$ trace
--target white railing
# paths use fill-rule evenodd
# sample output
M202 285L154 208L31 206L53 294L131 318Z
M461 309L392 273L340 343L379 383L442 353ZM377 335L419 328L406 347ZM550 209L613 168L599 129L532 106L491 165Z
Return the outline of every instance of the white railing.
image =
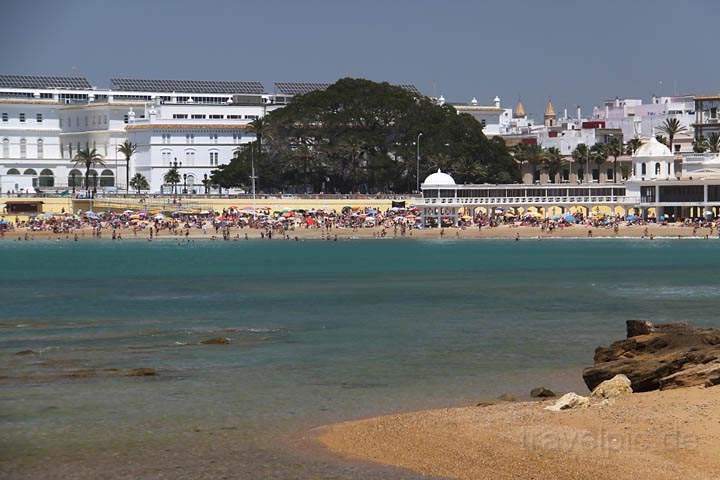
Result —
M508 205L517 204L521 205L534 204L579 204L577 203L590 204L623 203L630 200L624 196L557 196L553 197L491 197L469 198L424 198L422 203L426 205L442 205L453 206L493 204L500 205Z

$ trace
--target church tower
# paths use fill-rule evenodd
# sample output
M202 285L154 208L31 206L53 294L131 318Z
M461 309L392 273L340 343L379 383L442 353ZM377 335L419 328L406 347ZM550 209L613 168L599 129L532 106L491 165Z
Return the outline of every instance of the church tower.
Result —
M544 118L544 125L547 127L551 127L556 126L556 113L553 106L551 101L549 99L545 109Z

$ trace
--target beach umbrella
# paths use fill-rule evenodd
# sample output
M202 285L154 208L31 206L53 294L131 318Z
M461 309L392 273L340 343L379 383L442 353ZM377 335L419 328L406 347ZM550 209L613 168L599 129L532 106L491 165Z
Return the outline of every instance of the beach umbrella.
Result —
M576 219L574 215L570 213L566 213L563 215L563 219L569 223L573 223L576 222Z
M637 216L633 214L631 214L626 216L626 220L631 222L636 220L637 218Z
M712 218L714 215L712 211L705 211L704 214L705 217L708 218Z

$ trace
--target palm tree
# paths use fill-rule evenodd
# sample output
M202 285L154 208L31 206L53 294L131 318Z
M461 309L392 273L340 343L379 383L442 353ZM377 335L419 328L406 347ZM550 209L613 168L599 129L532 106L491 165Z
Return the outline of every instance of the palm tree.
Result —
M617 158L622 155L623 151L623 147L622 142L619 137L614 136L610 138L610 139L606 147L608 155L613 157L613 182L617 182Z
M148 182L146 178L140 173L136 173L133 178L129 181L129 185L133 187L137 192L139 196L142 190L148 190L150 187Z
M706 145L708 150L712 153L720 153L720 135L715 132L710 133L706 140Z
M675 118L667 118L663 124L657 129L666 135L668 139L667 145L670 149L672 153L673 150L673 140L677 134L685 132L688 129L684 126L682 126L679 120Z
M703 136L702 135L697 138L693 140L693 152L696 153L703 153L707 151L708 150L708 146L707 139Z
M600 182L600 173L602 165L605 163L608 157L608 151L606 145L601 143L597 143L590 148L590 157L597 166L598 170L598 182Z
M180 175L177 167L174 166L168 170L165 174L163 178L164 182L173 186L173 193L176 194L176 187L180 180Z
M130 193L129 192L129 184L130 160L132 156L137 150L137 145L126 139L122 144L118 146L118 152L124 155L126 160L126 192Z
M620 169L623 179L627 179L630 175L631 171L631 169L630 165L624 163L620 165Z
M97 152L95 148L91 149L89 147L83 150L79 150L73 159L75 167L81 166L85 166L85 182L86 190L89 194L90 189L89 178L90 170L95 166L103 166L104 162L101 155Z
M533 182L538 165L543 162L543 151L538 145L526 144L521 144L514 145L513 150L513 155L515 159L521 166L528 164L533 166Z
M655 137L657 141L667 146L668 146L668 138L661 134L657 134Z
M588 173L587 170L589 159L589 150L585 144L578 144L574 151L573 151L571 155L574 161L579 166L581 162L585 162L586 166L586 170L584 176ZM578 167L576 165L576 172L578 171Z
M554 183L557 175L560 171L562 164L562 155L559 149L555 147L551 147L544 151L543 160L543 165L549 176L550 182Z
M626 153L629 155L634 155L637 150L642 146L642 141L638 138L634 138L627 142L627 149Z

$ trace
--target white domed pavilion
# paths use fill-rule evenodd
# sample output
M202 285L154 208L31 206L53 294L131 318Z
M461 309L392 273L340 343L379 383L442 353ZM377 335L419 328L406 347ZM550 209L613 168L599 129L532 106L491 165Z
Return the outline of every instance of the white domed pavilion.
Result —
M642 144L633 155L633 177L640 180L651 179L669 179L675 177L675 157L668 147L662 143L658 141L655 137L651 137Z
M438 168L437 172L431 174L424 179L423 185L434 186L455 186L456 184L452 176L448 174L443 172Z

